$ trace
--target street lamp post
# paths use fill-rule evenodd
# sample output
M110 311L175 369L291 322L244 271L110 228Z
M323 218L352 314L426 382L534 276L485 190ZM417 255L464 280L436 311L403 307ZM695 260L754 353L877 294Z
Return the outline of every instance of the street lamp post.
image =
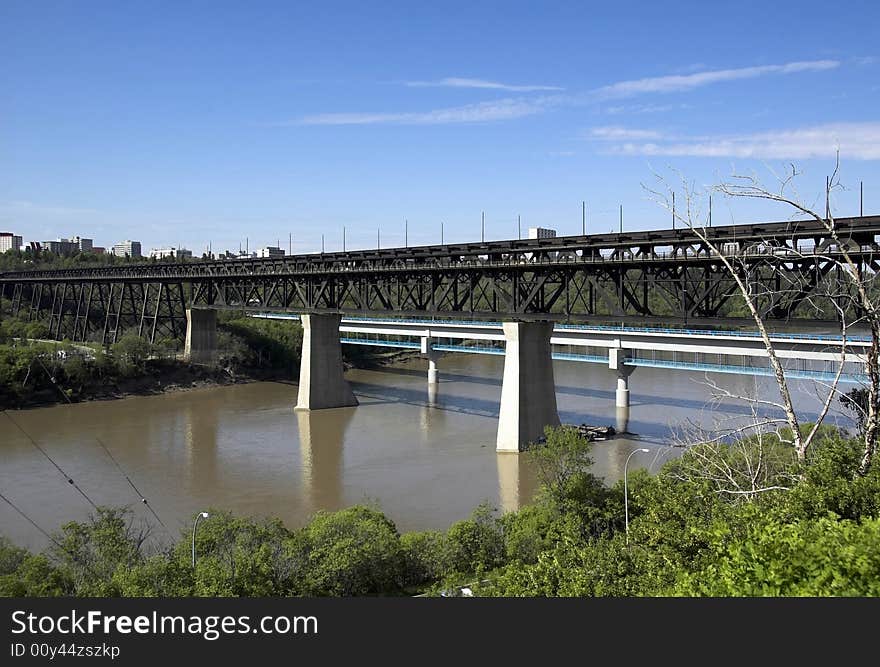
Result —
M198 513L195 517L193 530L192 541L192 567L195 568L196 558L196 532L198 524L200 519L207 519L209 516L208 512L203 512Z
M645 448L641 448L635 450L630 453L625 462L624 469L624 491L625 513L625 522L626 542L628 545L628 500L627 477L627 467L632 456L638 452L645 453L649 453L650 450Z

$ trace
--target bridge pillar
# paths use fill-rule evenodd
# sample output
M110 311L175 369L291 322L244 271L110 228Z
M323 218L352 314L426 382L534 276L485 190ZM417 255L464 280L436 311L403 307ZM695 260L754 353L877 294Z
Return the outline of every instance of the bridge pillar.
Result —
M358 402L343 374L342 354L339 334L340 314L307 314L301 316L303 331L302 355L299 384L297 410L310 410L355 406Z
M504 322L503 327L506 343L505 360L496 448L500 452L519 452L543 435L544 426L555 426L560 424L557 408L550 339L554 324L547 322Z
M422 354L426 356L428 360L428 368L427 379L429 384L437 384L439 381L439 375L437 366L437 362L444 354L433 349L431 337L422 337L420 350Z
M634 370L633 366L626 365L628 354L628 350L619 347L609 348L609 368L617 371L617 385L615 397L615 405L619 408L629 408L630 404L630 394L628 384L628 379Z
M211 363L216 359L217 345L217 312L213 309L186 309L187 328L186 329L184 354L186 359L193 363Z

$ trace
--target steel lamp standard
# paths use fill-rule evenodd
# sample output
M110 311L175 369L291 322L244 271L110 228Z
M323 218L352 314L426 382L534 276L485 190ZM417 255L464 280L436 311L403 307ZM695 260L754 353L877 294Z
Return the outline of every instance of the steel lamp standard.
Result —
M627 477L627 467L629 462L633 455L639 452L644 453L649 453L650 450L645 448L641 448L635 450L630 453L625 462L624 469L624 491L625 513L625 524L626 542L628 545L628 500Z

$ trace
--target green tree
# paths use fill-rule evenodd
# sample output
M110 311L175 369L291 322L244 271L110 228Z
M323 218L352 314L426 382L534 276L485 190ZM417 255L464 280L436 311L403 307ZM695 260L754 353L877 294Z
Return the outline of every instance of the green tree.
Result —
M405 564L404 579L407 585L418 586L437 581L452 572L450 548L445 533L437 531L403 533L400 539Z
M376 509L360 505L333 513L319 512L304 530L308 555L306 591L312 595L346 596L397 593L402 589L405 579L405 559L396 528L391 521Z
M123 375L132 376L144 372L148 360L152 352L152 345L145 339L132 332L121 337L118 341L111 346L112 353L117 360L118 367Z
M146 555L147 541L151 533L149 526L135 523L127 509L99 507L87 522L70 522L64 525L48 551L51 559L69 580L73 582L77 595L84 596L118 596L121 592L113 579L118 569L129 569L142 563Z
M447 532L447 539L450 556L450 566L452 570L463 574L480 573L490 570L504 562L504 542L501 522L494 515L491 507L486 503L482 503L473 512L470 518L454 523Z

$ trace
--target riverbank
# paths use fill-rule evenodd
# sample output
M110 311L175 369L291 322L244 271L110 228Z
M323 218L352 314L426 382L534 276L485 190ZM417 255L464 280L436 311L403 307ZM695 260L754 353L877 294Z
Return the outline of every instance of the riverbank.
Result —
M36 362L36 355L32 355L26 365L28 369L18 391L13 390L13 382L0 385L0 409L25 409L45 407L59 404L114 400L138 396L147 396L267 381L297 381L298 369L238 366L193 364L172 358L148 359L138 373L132 376L102 373L97 363L86 373L70 373L65 358L58 359L58 352L66 347L56 343L41 343L44 357L41 363ZM380 368L417 357L418 353L410 350L374 353L369 350L359 350L353 359L345 358L345 370ZM0 378L9 377L9 373L0 373Z

